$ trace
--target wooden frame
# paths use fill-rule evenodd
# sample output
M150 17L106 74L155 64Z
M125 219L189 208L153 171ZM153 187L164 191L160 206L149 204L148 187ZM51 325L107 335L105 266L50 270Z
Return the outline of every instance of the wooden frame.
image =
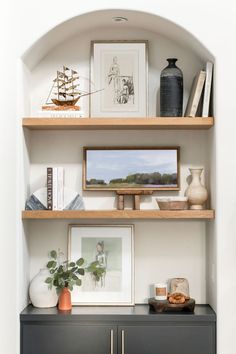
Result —
M117 306L130 306L134 305L134 225L130 224L124 225L99 225L69 224L68 229L68 260L76 259L81 257L85 259L85 275L82 280L82 287L77 287L72 293L72 302L74 305ZM104 278L102 276L98 282L88 270L88 268L93 261L101 262L101 267L105 269ZM100 254L97 245L103 243L102 251Z
M141 117L148 116L148 40L96 40L91 42L90 77L90 92L100 90L102 91L90 96L89 107L90 117ZM132 101L123 101L125 96L130 99L133 97ZM111 92L111 83L114 82L113 95ZM130 95L130 87L129 82L132 82L132 92ZM108 57L110 61L112 56L113 64L108 64ZM128 94L122 95L125 87ZM112 67L119 71L110 71ZM124 59L128 55L132 57ZM128 67L132 64L132 70ZM113 62L116 58L116 63ZM125 59L127 63L125 66Z
M103 191L101 190L110 191L120 191L125 190L125 191L129 190L133 191L138 190L136 191L145 190L153 191L156 190L180 190L180 148L179 146L169 147L164 146L162 147L149 147L145 146L135 147L126 146L122 147L116 147L84 147L83 150L83 190L86 191ZM87 151L89 151L90 150L176 150L177 152L177 183L176 187L170 187L166 186L160 187L147 187L143 188L142 186L138 187L121 187L117 188L95 187L88 187L86 182L87 174Z

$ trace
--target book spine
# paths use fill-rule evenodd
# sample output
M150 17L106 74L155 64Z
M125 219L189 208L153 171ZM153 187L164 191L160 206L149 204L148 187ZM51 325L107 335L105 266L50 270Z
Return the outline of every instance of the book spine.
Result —
M53 206L53 190L52 192L53 186L53 176L52 178L53 171L52 167L48 167L47 170L47 208L48 210L52 210Z
M65 112L61 111L62 112L54 111L48 111L44 110L46 111L39 111L38 113L38 117L53 118L81 118L85 117L85 116L84 112L80 111L69 111Z
M203 89L204 84L206 76L206 72L205 71L201 71L201 72L198 79L196 90L192 104L189 116L191 117L195 117L196 115L197 110L200 100Z
M213 69L213 65L211 62L207 62L206 67L206 76L204 93L203 104L202 117L208 117L209 115L210 99L211 93L212 77Z
M57 179L58 169L57 167L53 167L53 210L58 210L58 196L57 198L58 191L57 193L58 189L58 183Z
M58 199L58 210L63 210L64 204L64 168L62 167L58 167Z

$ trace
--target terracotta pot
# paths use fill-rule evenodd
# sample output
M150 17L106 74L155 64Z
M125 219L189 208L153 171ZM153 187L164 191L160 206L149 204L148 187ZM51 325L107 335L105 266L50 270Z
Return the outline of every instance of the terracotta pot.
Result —
M59 296L59 301L58 306L59 310L66 311L71 310L72 308L71 299L71 295L70 290L66 287L62 289Z

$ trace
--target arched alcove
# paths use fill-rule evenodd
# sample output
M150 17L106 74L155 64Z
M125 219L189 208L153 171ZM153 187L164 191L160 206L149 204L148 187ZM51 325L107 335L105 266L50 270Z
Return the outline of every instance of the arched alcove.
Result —
M174 23L166 19L151 13L136 11L118 9L116 10L103 10L86 13L75 17L60 24L46 33L34 43L32 45L22 56L23 60L29 69L33 69L46 54L56 46L79 33L96 30L97 29L107 27L114 29L118 31L122 28L128 29L137 28L146 30L168 38L178 44L187 48L192 51L203 60L213 60L214 58L212 53L191 33L185 29L179 24ZM128 21L123 23L118 23L111 20L117 16L127 17Z
M122 10L104 10L84 14L62 23L37 40L22 56L22 80L23 84L22 97L24 104L23 115L35 116L45 100L55 73L63 64L78 68L80 76L88 78L90 66L90 41L98 39L110 40L127 39L144 39L149 41L149 114L153 116L158 115L159 80L160 72L166 64L166 57L178 57L179 65L183 72L185 89L184 102L185 107L193 77L205 64L207 60L215 61L212 53L192 34L179 25L150 13ZM62 165L71 170L65 178L68 186L83 194L87 209L112 209L115 204L115 196L105 192L83 193L81 180L82 162L82 146L89 145L158 145L166 145L181 146L181 190L179 194L183 195L187 185L188 167L200 165L204 167L207 187L210 185L210 152L212 148L208 132L196 131L187 133L182 131L150 132L89 132L91 133L70 131L65 132L53 131L39 132L25 132L25 175L24 179L25 191L23 200L36 189L45 184L45 168L51 164ZM136 302L146 302L150 292L150 285L158 275L156 269L162 269L161 280L176 276L184 276L189 279L192 292L198 303L205 303L209 290L206 285L207 271L207 251L205 222L199 221L186 222L182 221L163 221L159 223L151 221L135 221L136 229L136 288ZM26 234L29 250L29 279L33 276L46 260L47 250L58 247L66 251L66 236L68 222L60 221L30 223L27 227ZM144 208L156 207L155 198L144 200ZM111 19L116 16L126 17L129 21L118 24ZM86 114L88 114L88 98L80 101Z
M116 39L147 39L149 42L149 85L148 89L149 95L149 116L159 116L159 82L160 72L166 65L166 58L173 56L178 58L178 65L182 69L184 76L184 108L185 108L193 78L200 68L203 68L207 60L214 61L213 55L205 48L203 44L181 26L153 14L135 11L121 10L104 10L87 13L73 18L64 22L52 29L34 43L22 56L24 89L30 90L30 94L26 92L23 96L25 115L35 115L42 104L43 104L49 90L51 81L54 77L56 71L64 64L73 66L80 70L79 73L82 77L87 78L87 83L84 81L81 85L88 85L89 70L90 64L90 40L103 39L109 40ZM121 15L129 20L128 21L119 23L113 21L113 18ZM82 103L85 107L85 116L88 116L88 103L89 99L87 96ZM31 95L31 103L25 99Z

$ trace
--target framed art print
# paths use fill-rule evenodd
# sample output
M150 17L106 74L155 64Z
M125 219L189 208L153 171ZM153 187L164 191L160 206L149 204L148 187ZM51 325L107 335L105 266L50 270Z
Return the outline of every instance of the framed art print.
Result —
M180 175L179 171L180 147L139 147L84 147L83 170L83 190L87 191L92 190L96 191L107 190L111 191L132 190L179 190L180 186Z
M85 274L82 278L82 285L79 287L75 287L72 293L72 303L76 305L134 305L134 284L133 273L134 269L133 262L133 225L77 225L69 225L68 242L68 259L77 259L81 257L85 260L84 266L85 270Z
M148 66L147 41L138 41L92 41L91 46L91 70L90 91L95 93L90 95L90 117L143 117L147 116L147 68Z

